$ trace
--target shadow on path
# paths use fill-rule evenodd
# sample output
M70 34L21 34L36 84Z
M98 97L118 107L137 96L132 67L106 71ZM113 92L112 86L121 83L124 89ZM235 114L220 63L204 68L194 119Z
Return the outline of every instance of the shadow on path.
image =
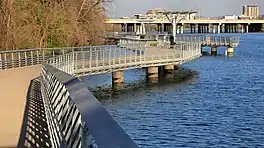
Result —
M27 98L24 115L23 123L21 129L20 138L17 147L51 147L50 138L48 130L48 125L47 125L45 112L44 105L41 94L41 85L39 79L40 78L36 78L32 80L31 81L27 94Z

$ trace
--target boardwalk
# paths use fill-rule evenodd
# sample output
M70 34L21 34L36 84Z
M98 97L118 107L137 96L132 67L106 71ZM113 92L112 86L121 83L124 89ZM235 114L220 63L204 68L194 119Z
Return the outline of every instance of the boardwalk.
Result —
M1 99L0 108L0 117L1 121L0 132L0 147L6 146L15 147L16 147L18 141L23 119L25 107L26 97L27 91L31 80L39 76L40 74L40 66L36 65L38 66L35 66L20 68L5 70L0 70L0 101Z
M146 48L142 46L138 47L134 45L132 46L127 46L127 48L121 48L112 46L111 48L107 48L93 49L89 48L79 51L63 55L57 58L57 57L48 60L49 64L70 74L77 75L89 75L105 73L110 73L115 71L147 67L158 66L162 66L170 64L179 65L192 59L197 58L201 56L201 45L197 43L188 43L190 44L175 45L174 47L170 48L150 47Z
M188 42L184 43L180 43L172 46L162 46L148 47L144 44L122 44L122 46L96 46L53 49L37 49L16 51L0 52L0 68L2 69L0 72L0 91L1 104L0 109L1 113L0 116L2 120L0 130L0 146L8 146L15 147L18 141L22 123L25 108L26 96L30 81L40 75L40 66L37 64L44 62L50 65L45 64L51 71L50 76L55 70L62 74L63 72L66 77L73 78L68 74L81 76L113 72L136 68L150 68L169 65L170 66L179 65L201 56L201 44ZM47 87L53 81L47 79ZM48 78L45 73L42 73L42 77L46 77ZM68 118L69 122L75 118ZM57 72L56 77L61 77ZM117 127L116 126L113 121L113 127ZM44 98L47 102L49 98ZM112 120L109 115L109 121ZM58 99L66 99L64 98L55 98ZM91 120L87 120L87 122L91 122ZM94 131L95 134L98 131ZM55 141L51 141L52 144ZM81 122L79 125L82 126ZM59 69L63 71L58 71ZM76 110L79 114L80 112ZM105 140L106 138L101 138Z

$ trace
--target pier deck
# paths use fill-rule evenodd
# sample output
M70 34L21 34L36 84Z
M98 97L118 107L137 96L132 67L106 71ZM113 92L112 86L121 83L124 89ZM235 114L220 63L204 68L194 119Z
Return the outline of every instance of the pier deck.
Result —
M39 65L28 67L4 70L0 70L0 101L1 99L0 108L0 113L1 111L0 117L1 121L0 132L0 147L16 147L20 134L21 127L23 119L26 100L27 91L31 80L39 76L41 69Z

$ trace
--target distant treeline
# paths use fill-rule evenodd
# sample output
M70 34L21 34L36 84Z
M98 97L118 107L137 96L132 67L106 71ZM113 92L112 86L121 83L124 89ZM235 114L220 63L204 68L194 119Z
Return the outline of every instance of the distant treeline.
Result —
M104 21L105 17L105 4L111 0L0 0L0 49L4 50L9 49L41 48L48 47L74 46L78 46L99 44L101 40L101 36L105 29Z

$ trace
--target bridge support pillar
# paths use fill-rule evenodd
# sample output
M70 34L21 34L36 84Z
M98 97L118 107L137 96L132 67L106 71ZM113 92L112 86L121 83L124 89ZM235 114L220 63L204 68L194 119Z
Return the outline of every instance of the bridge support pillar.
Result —
M138 24L134 23L133 32L135 32L136 34L137 30L137 25Z
M159 68L157 67L148 67L147 70L147 77L149 82L153 83L157 83L158 82L158 78Z
M246 33L249 33L249 25L247 23L246 28Z
M126 22L124 25L124 32L128 32L128 24Z
M112 73L112 84L114 87L117 86L123 86L124 80L124 71L116 71Z
M183 25L182 23L181 27L180 31L181 29L181 34L185 33L184 32L184 23Z
M213 46L211 49L211 55L217 55L217 47Z
M219 35L221 32L221 25L217 25L217 30Z
M175 68L174 66L176 65L165 65L164 67L165 73L173 73Z
M228 47L227 48L227 52L226 50L227 56L233 56L234 54L234 48L230 46Z

